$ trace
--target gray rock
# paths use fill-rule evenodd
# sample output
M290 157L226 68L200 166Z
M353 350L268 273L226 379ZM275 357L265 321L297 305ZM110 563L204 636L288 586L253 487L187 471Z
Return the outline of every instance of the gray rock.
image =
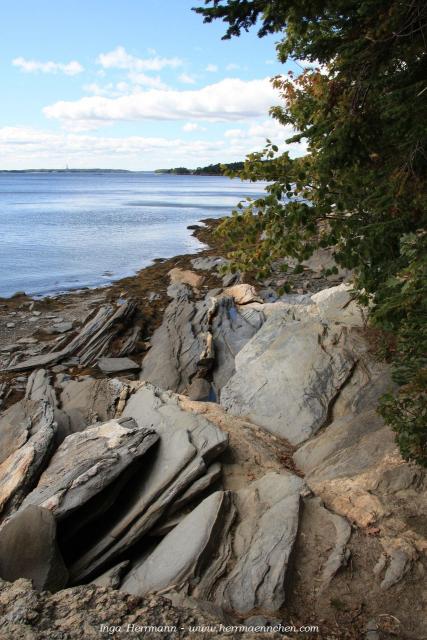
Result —
M60 397L62 411L65 417L61 424L61 441L68 435L82 430L96 422L104 422L114 417L120 397L127 389L126 385L117 379L113 378L95 379L89 376L78 380L65 380L62 385L62 391Z
M47 508L53 512L56 518L60 519L76 510L101 491L120 475L134 460L143 456L146 452L158 439L158 435L151 429L140 429L132 419L120 419L107 422L87 429L83 432L73 434L67 437L53 456L48 467L42 475L37 486L25 499L23 507L33 504Z
M185 295L191 296L191 290L186 284L180 283L173 283L168 285L167 292L168 297L175 299L178 299Z
M194 378L191 383L188 389L187 394L191 400L195 400L202 401L206 401L210 400L212 396L211 385L206 379L200 378Z
M384 577L381 583L381 590L387 590L402 580L403 578L410 569L412 564L412 558L402 549L396 549L392 551L389 564Z
M25 496L35 485L53 450L57 428L54 416L56 399L53 388L49 384L47 374L43 369L32 373L28 380L26 391L24 399L13 405L4 412L0 419L0 512L4 516L17 509Z
M304 321L290 321L280 313L270 315L267 321L251 340L236 354L236 372L221 391L221 404L234 415L246 416L255 423L295 444L300 443L312 436L327 420L329 407L350 375L356 357L347 347L346 333L342 330L328 330L314 318Z
M68 573L56 541L56 524L54 516L46 509L31 505L12 516L0 530L0 577L11 582L21 578L31 579L35 589L42 590L56 591L67 585Z
M131 561L126 560L121 562L110 569L94 580L91 583L105 588L118 589L123 577L127 571Z
M237 273L229 273L224 276L222 280L222 283L224 287L228 287L232 286L241 282L241 276L240 272L235 272Z
M72 330L73 328L73 324L74 323L65 321L63 322L59 322L55 324L52 326L52 330L54 333L58 333L60 334L65 333Z
M303 445L295 452L294 459L298 467L307 475L320 471L324 464L332 467L336 456L357 444L366 435L373 434L384 427L384 423L380 416L373 410L357 416L350 414L338 419L328 426L326 431ZM352 466L359 465L361 461L355 461ZM364 459L372 453L367 451Z
M382 419L374 410L355 416L349 415L337 420L328 427L326 431L303 445L294 455L294 459L299 468L304 472L310 481L330 480L334 478L355 476L378 462L385 453L394 451L394 439L390 430L385 427Z
M7 323L6 322L6 327L12 329L10 328L14 328L16 326L15 323L11 322Z
M187 290L178 292L176 297L167 307L162 325L154 332L151 342L152 346L142 363L141 378L161 387L182 393L187 389L194 378L206 378L212 372L215 397L234 371L234 360L237 353L256 332L265 320L262 311L237 306L231 296L221 296L217 298L207 297L204 301L194 302ZM208 335L212 340L209 363L205 359Z
M213 256L206 257L202 257L194 258L191 261L192 266L197 270L214 270L223 265L227 264L228 261L225 258Z
M205 474L210 463L227 447L228 436L202 416L185 412L179 407L177 397L170 393L163 392L148 384L144 384L129 400L122 416L133 416L141 429L145 427L153 428L160 436L160 442L150 463L143 472L133 479L132 488L122 509L105 523L91 549L76 562L72 569L73 579L80 580L93 573L129 548L153 527L177 497L184 493L193 482Z
M164 538L149 557L134 566L121 585L121 590L136 595L143 595L149 592L160 591L172 586L177 587L186 582L195 583L211 560L216 551L224 517L233 508L231 494L227 492L216 492L207 498Z
M97 365L98 367L103 373L110 374L118 373L126 371L139 371L140 367L139 365L129 358L123 357L119 358L109 357L103 357L98 360Z
M209 467L204 475L196 480L189 488L174 501L168 513L174 513L179 510L209 488L212 485L221 478L222 472L222 468L220 462L215 462Z
M221 581L214 598L225 610L246 614L260 610L273 613L278 611L285 603L285 579L290 557L295 541L298 528L300 495L304 488L304 480L289 473L283 475L268 473L261 479L252 483L247 489L240 490L235 496L238 523L233 535L233 545L234 567Z

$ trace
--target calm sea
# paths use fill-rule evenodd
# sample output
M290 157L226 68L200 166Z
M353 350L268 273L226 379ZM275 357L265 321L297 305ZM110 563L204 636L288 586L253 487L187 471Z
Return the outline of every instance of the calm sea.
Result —
M262 183L252 184L223 177L162 175L153 173L100 172L93 173L0 173L0 296L7 297L20 290L32 295L44 295L86 287L99 286L128 275L151 263L154 258L167 258L178 254L196 252L203 247L191 234L187 226L198 222L201 218L225 216L243 197L260 195L264 187Z

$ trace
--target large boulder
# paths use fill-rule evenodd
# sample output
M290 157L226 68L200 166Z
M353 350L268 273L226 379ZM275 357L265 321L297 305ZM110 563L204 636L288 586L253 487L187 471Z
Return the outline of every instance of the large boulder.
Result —
M68 573L56 541L56 520L49 510L33 505L29 505L10 518L2 527L0 531L0 577L11 582L21 578L31 579L34 588L39 590L57 591L65 586L68 578Z
M153 427L160 436L159 444L150 460L150 464L135 477L120 505L111 516L105 519L91 548L78 559L72 568L73 580L79 580L94 573L135 544L153 527L175 500L204 475L209 474L208 470L212 461L227 447L228 439L226 434L204 417L189 413L180 408L177 397L173 393L164 392L147 383L142 385L128 401L123 416L133 416L141 429Z
M132 419L124 418L117 420L112 420L71 435L65 439L52 458L49 465L42 475L37 486L25 499L23 507L33 504L44 507L52 511L58 519L62 519L80 507L110 484L135 460L143 456L158 439L158 435L151 429L140 428Z
M280 474L270 473L237 492L217 492L209 496L184 518L162 541L152 553L137 562L120 587L124 591L140 595L150 592L174 590L190 593L198 599L214 601L226 611L244 615L261 610L272 613L279 611L285 600L285 577L298 530L300 495L304 490L304 481L291 473Z
M1 446L0 461L0 515L4 517L14 512L19 506L29 491L33 489L53 452L57 427L55 419L55 393L49 383L47 374L43 369L32 373L28 380L25 398L9 408L0 419L0 442Z
M233 506L230 492L216 492L207 498L164 538L150 555L134 566L121 585L121 590L137 595L144 595L149 592L157 592L173 585L178 588L184 583L196 584L217 554L225 521L229 522L233 515Z
M235 415L245 416L255 423L295 444L305 441L318 431L327 421L330 406L340 390L350 376L356 357L349 347L346 328L328 328L316 319L309 319L305 321L293 321L279 312L271 315L263 326L236 356L236 372L221 391L221 405Z
M285 602L285 579L298 529L299 517L300 496L304 489L304 483L302 479L290 473L280 474L270 473L235 494L235 502L237 513L237 525L234 531L229 564L233 567L221 580L214 599L226 610L246 614L260 610L271 613L278 612ZM197 594L209 593L212 586L202 582L196 589Z
M113 378L96 379L88 376L77 379L73 379L63 382L61 386L60 402L63 418L61 422L61 441L68 435L82 430L96 422L105 422L115 417L116 410L120 397L126 390L126 385L118 379Z
M261 308L247 307L247 303L257 300L253 287L246 285L238 285L217 296L208 295L204 300L194 302L188 288L176 290L174 299L166 309L162 325L155 331L151 340L151 348L143 360L141 378L161 387L180 393L191 389L191 383L198 378L206 378L212 381L212 396L217 398L222 387L234 372L234 361L238 352L255 334L264 322L264 316Z

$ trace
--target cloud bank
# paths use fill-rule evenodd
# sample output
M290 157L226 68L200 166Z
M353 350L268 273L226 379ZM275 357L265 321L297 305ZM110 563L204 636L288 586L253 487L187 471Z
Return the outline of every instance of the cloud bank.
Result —
M278 93L273 88L268 79L246 81L228 78L196 90L172 90L152 89L114 98L100 96L84 97L75 101L59 101L42 109L47 118L58 120L66 124L91 122L95 123L125 121L134 121L150 119L157 120L201 120L213 122L222 122L244 120L265 116L271 106L279 101Z

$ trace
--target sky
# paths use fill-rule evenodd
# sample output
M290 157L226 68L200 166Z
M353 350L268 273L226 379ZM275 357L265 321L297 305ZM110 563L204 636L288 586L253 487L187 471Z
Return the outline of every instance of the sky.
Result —
M220 40L226 28L222 21L204 25L202 17L191 10L198 0L75 0L66 3L55 0L21 0L2 4L2 37L0 43L0 70L3 89L0 104L0 169L57 168L101 168L149 170L179 166L196 167L212 163L242 160L247 153L262 149L267 137L294 156L303 152L299 145L287 146L283 141L292 134L269 117L269 107L281 101L268 79L273 76L302 68L297 63L279 64L275 50L276 35L258 39L255 29L231 40Z

